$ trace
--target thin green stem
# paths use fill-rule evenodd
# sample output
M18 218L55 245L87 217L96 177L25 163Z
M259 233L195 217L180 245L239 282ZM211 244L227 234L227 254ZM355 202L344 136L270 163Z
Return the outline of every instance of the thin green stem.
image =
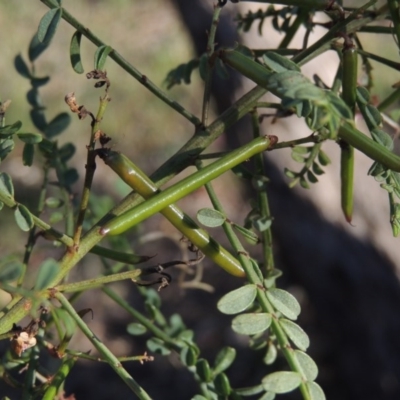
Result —
M397 45L400 49L400 4L398 0L388 0L387 2L389 9L391 17L391 19L393 23L393 29L395 37L397 42Z
M64 308L76 323L82 332L99 352L102 356L132 391L142 400L151 400L150 396L138 384L123 367L118 359L101 341L90 329L86 323L82 319L72 306L64 295L60 293L56 293L55 296Z
M267 276L274 270L275 266L273 252L273 244L271 226L261 232L262 243L264 264L266 275ZM257 199L259 212L262 219L271 220L272 218L270 211L267 192L267 188L265 187L257 189ZM257 176L265 176L264 158L263 154L258 154L254 156L256 178L257 180ZM258 113L255 109L251 114L251 118L254 139L260 136L260 126Z
M74 236L74 244L78 248L82 232L84 219L86 212L88 206L91 188L96 167L95 160L96 155L94 151L98 132L107 106L110 100L107 91L104 96L100 98L99 108L95 119L92 124L92 128L89 143L87 147L88 151L87 155L85 179L84 180L84 186L75 229Z
M142 256L134 254L125 253L118 251L99 246L95 246L89 251L94 254L123 263L123 264L134 265L144 262L154 257L155 256Z
M53 289L60 292L67 293L75 292L80 291L86 291L86 290L98 288L108 283L130 279L135 282L135 279L140 276L142 272L139 268L135 270L128 271L126 272L118 273L106 276L102 276L95 278L72 283L58 285Z
M140 83L153 93L153 94L196 126L200 125L200 120L183 107L177 102L173 100L147 77L141 73L124 58L114 49L112 49L108 56ZM77 21L65 8L62 8L62 18L77 30L90 41L98 47L106 44L100 39L90 30ZM59 8L59 3L55 0L42 0L40 1L51 9L55 8Z
M400 87L396 88L391 94L378 105L378 107L377 107L380 112L382 112L392 104L397 101L400 97Z

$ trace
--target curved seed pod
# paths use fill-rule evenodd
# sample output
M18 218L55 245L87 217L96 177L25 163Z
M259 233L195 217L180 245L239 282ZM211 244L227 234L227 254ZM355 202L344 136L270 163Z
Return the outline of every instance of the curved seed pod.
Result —
M161 210L162 214L186 237L206 255L232 275L242 277L244 276L244 272L239 262L226 250L221 246L204 230L198 227L194 221L189 216L185 214L175 205L171 205ZM152 196L160 191L148 177L132 162L125 156L114 151L107 151L102 156L104 162L114 170L120 177L126 183L139 194L146 199Z
M346 221L350 223L352 219L354 196L354 148L345 141L340 141L341 153L341 167L340 171L341 185L341 205ZM351 42L347 47L345 41L345 47L343 51L343 54L342 97L353 113L354 116L356 99L357 77L357 64L358 58L357 53Z

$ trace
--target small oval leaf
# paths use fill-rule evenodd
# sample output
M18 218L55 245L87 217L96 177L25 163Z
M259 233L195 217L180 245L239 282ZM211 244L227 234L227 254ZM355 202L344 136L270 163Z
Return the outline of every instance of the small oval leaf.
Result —
M80 50L80 46L82 34L78 31L76 31L73 35L71 39L70 48L70 58L71 64L73 68L76 73L81 74L85 71L84 70L81 59Z
M278 352L276 346L272 342L268 344L268 346L267 351L263 360L266 365L270 365L274 363L277 357Z
M288 292L284 290L276 288L272 288L267 291L267 296L270 301L276 309L280 312L286 317L293 320L297 319L298 315L299 315L301 310L300 305L294 296Z
M26 231L28 231L33 228L34 224L32 216L28 209L23 205L19 203L14 212L14 214L17 224L21 230Z
M230 367L234 360L236 356L236 349L235 349L231 347L224 347L217 355L216 357L215 364L213 371L214 375L218 374L224 371Z
M14 197L14 189L12 181L12 178L6 173L2 172L1 174L0 172L0 192L1 192L12 198Z
M225 373L220 373L215 377L214 382L215 391L221 396L223 396L223 398L227 398L231 392L232 391L229 380Z
M147 340L146 344L148 349L152 352L157 353L163 355L169 355L171 352L162 340L158 338L152 338L148 340Z
M17 280L21 275L24 269L24 267L22 263L17 259L13 258L6 258L0 265L0 282L9 282Z
M39 42L48 44L54 36L62 15L62 9L59 7L50 10L43 16L39 24L37 35Z
M326 400L325 394L324 393L320 386L315 382L307 382L306 385L310 394L310 400Z
M298 350L294 350L294 354L300 366L304 376L305 376L308 381L313 381L317 378L318 374L318 368L316 364L312 358L307 354L302 351Z
M54 136L58 135L64 131L68 126L70 123L71 119L70 115L64 112L59 114L53 119L53 120L48 123L44 130L45 135L49 138L53 138Z
M234 223L232 225L234 229L241 233L248 243L252 245L257 245L260 241L260 239L257 234L253 231L249 229L247 229L241 226Z
M21 55L22 54L18 54L15 58L14 61L14 65L18 73L22 76L26 78L30 79L32 75L27 65Z
M60 269L58 262L51 258L44 261L39 268L39 270L35 284L35 290L42 290L48 288L55 277L59 273Z
M94 69L101 70L103 70L108 55L112 50L111 46L103 45L98 47L95 53L94 58Z
M14 140L10 139L7 139L3 141L0 141L0 161L5 159L12 150L14 149L15 145Z
M262 384L265 390L271 392L280 394L289 392L297 388L301 383L301 376L299 373L290 371L280 371L269 374L262 379Z
M224 313L229 315L238 313L243 311L249 307L253 303L256 296L256 285L250 284L237 289L230 292L225 295L218 301L217 306L220 312Z
M136 336L143 335L147 330L145 326L139 323L131 323L127 325L127 332L132 335Z
M5 126L0 128L0 134L5 135L6 135L5 137L12 135L18 131L22 126L22 122L20 121L16 121L14 124Z
M39 41L37 33L32 37L32 39L29 46L28 52L29 60L32 62L36 60L41 54L43 52L47 49L49 43L44 43Z
M235 317L232 322L232 329L237 333L245 335L253 335L264 332L270 326L272 319L271 315L266 313L245 313L247 314L242 314Z
M26 133L21 132L17 133L18 138L25 143L30 144L35 144L39 143L43 140L43 136L41 134L35 133Z
M293 322L287 319L281 318L279 322L291 341L301 350L306 351L310 344L310 340L309 340L308 336L300 326Z
M34 146L33 144L26 143L24 146L22 158L23 160L23 165L26 166L30 166L33 164L34 152L35 151Z
M199 359L196 364L196 371L198 375L203 382L207 382L211 381L212 377L212 372L208 362L206 359Z
M202 208L204 209L200 209L197 213L197 218L202 225L209 227L216 227L220 226L225 222L226 218L222 213L216 210L208 208Z

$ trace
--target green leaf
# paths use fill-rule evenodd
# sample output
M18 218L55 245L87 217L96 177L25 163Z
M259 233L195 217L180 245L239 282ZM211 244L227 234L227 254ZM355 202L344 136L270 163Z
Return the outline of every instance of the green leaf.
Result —
M4 206L4 203L0 201L0 209L1 211Z
M301 310L300 305L294 296L288 292L284 290L276 288L272 288L266 292L267 297L274 307L286 317L293 320L296 320Z
M279 322L283 329L286 333L291 341L301 350L306 351L310 344L309 339L307 335L301 327L295 323L287 319L281 318Z
M32 77L31 73L27 65L21 55L22 54L18 54L14 59L14 65L18 73L22 76L29 79Z
M43 262L39 268L39 271L36 279L35 286L35 290L38 291L45 289L49 287L51 283L58 274L60 270L60 267L57 261L51 258L49 258Z
M96 50L94 57L94 69L99 70L103 70L108 55L112 50L113 49L109 46L105 45L100 45Z
M220 212L216 210L208 208L202 208L204 209L200 209L197 213L197 218L200 223L207 227L216 227L220 226L226 221L226 217Z
M76 169L75 168L71 168L66 171L65 172L63 176L65 185L68 186L70 186L77 182L79 178L79 175Z
M290 371L280 371L269 374L262 379L262 384L265 390L271 392L280 394L289 392L297 388L301 383L301 376L299 373Z
M320 386L317 383L313 382L307 382L306 385L310 394L310 400L326 400L325 394L324 393Z
M43 132L46 128L47 127L47 123L43 109L35 108L30 111L30 113L31 119L36 128Z
M64 213L57 211L52 213L49 218L49 223L51 224L55 224L65 219L64 214Z
M17 259L13 257L11 257L3 260L0 264L0 282L2 283L15 281L20 277L24 270L24 267L22 263Z
M319 161L321 165L326 166L331 163L331 161L330 159L324 151L320 150L318 154L318 161Z
M213 371L214 375L218 374L224 371L230 367L234 360L236 356L236 349L235 349L231 347L225 347L217 354L216 358Z
M27 144L35 144L39 143L43 140L43 136L41 134L35 133L25 133L19 132L21 133L17 133L18 138L23 142Z
M300 176L300 185L305 189L309 189L310 187L306 179L302 176L301 178Z
M317 177L311 172L313 171L308 170L307 173L307 178L309 181L309 182L313 183L317 183L318 181Z
M165 342L158 338L154 337L146 341L147 348L151 351L151 352L163 355L168 355L171 353L170 349L166 346Z
M236 389L235 388L235 393L239 394L241 396L245 397L249 396L253 396L261 393L264 392L263 386L261 384L255 386Z
M359 87L356 88L356 92L357 102L366 105L369 103L370 99L370 94L368 90L364 87L359 86Z
M35 88L39 88L37 87L43 86L49 82L50 78L51 77L46 76L46 77L39 78L33 77L31 79L31 85Z
M215 391L221 396L225 398L227 398L231 392L232 391L229 380L225 373L220 373L215 377L214 382Z
M389 134L382 130L377 128L370 130L372 138L378 143L390 150L393 150L393 140Z
M300 153L292 152L291 154L291 158L295 161L299 163L305 163L306 160L304 156L299 154Z
M197 394L190 400L207 400L207 398L201 395Z
M64 203L63 200L60 199L55 197L47 197L45 201L45 205L50 208L52 208L52 209L61 207Z
M190 367L194 366L197 360L197 352L191 347L183 347L180 353L180 358L183 364L189 367Z
M220 312L230 315L238 313L243 311L249 307L253 303L256 296L256 292L257 288L255 284L249 284L242 287L232 291L223 296L217 303L217 307Z
M39 94L39 91L35 88L31 88L26 95L26 99L27 99L29 104L34 107L41 107L42 105Z
M242 234L242 235L246 240L249 244L253 245L257 245L260 241L260 240L257 234L251 230L243 227L234 223L233 222L232 227L235 229Z
M22 204L18 204L14 212L14 214L17 224L21 230L26 231L28 231L32 229L34 225L33 219L31 214L27 208L23 205Z
M313 172L317 175L321 175L325 173L323 169L321 168L317 162L313 162L312 167Z
M147 328L143 325L139 323L131 323L127 325L127 332L132 335L137 336L142 335L147 332Z
M232 322L232 329L237 333L245 335L254 335L263 332L268 329L271 323L272 319L271 315L266 313L245 313L247 314L242 314L235 317Z
M69 143L65 143L58 151L58 154L61 160L61 161L66 162L70 160L72 158L76 151L76 149L75 145L70 142L67 142Z
M266 392L262 397L257 400L274 400L276 396L275 393L271 392Z
M15 134L22 126L22 122L20 121L16 121L14 124L5 126L0 128L0 138L6 138L11 135Z
M199 64L199 71L200 77L204 80L205 80L207 69L208 71L208 57L207 53L205 53L200 57Z
M254 228L258 230L259 232L263 232L269 229L272 223L272 219L265 216L263 217L257 218L252 221Z
M58 135L64 131L68 126L70 123L71 119L70 115L64 112L59 114L53 119L53 120L49 122L44 131L45 134L47 138L53 138L53 137Z
M292 152L302 154L307 154L311 152L312 147L300 146L296 146L292 148Z
M316 364L312 358L310 356L303 352L299 350L294 350L294 354L301 368L303 374L306 378L309 381L313 381L317 378L318 374L318 368Z
M286 168L284 168L284 174L288 177L292 179L295 179L297 177L297 173Z
M208 362L206 359L199 359L196 364L196 371L198 375L203 382L210 382L212 378L212 372Z
M84 70L81 59L80 48L82 33L76 30L71 39L70 48L70 58L71 64L73 68L76 73L81 74L85 71Z
M55 8L48 11L42 18L39 24L37 35L39 42L48 44L54 36L62 15L62 8Z
M26 166L30 166L33 164L34 152L35 151L34 146L35 145L27 143L24 145L22 158L23 160L23 165Z
M8 139L1 142L0 140L0 161L4 160L10 152L14 149L15 145L14 141L12 139Z
M300 69L297 64L285 57L277 53L272 52L268 52L263 55L263 60L267 66L275 72L283 72L289 70L296 71L300 72Z
M276 346L275 347L274 343L270 342L268 346L266 354L263 360L266 365L270 365L274 363L277 357L278 352Z
M12 181L12 178L6 173L2 172L1 174L0 172L0 192L12 198L14 197L14 189Z
M33 62L46 50L49 44L49 42L45 43L39 41L37 32L31 39L31 40L28 51L29 61Z

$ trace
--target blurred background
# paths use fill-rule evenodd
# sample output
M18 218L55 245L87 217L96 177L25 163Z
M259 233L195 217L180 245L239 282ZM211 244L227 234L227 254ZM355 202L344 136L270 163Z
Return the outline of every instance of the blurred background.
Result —
M387 194L367 173L372 161L356 151L355 209L352 226L346 223L340 210L339 145L330 142L322 147L333 161L317 184L306 190L300 188L288 189L283 167L300 169L291 159L289 149L267 153L267 175L271 180L269 187L277 264L285 273L279 284L289 290L301 301L303 311L299 322L311 338L310 354L320 367L319 382L330 399L400 399L400 291L398 282L400 247L391 232ZM162 86L168 71L204 52L211 19L213 1L206 0L137 1L133 0L93 1L64 0L64 7L106 43L114 48L157 85ZM149 174L176 152L194 133L191 125L108 59L105 67L111 82L111 99L101 129L112 138L112 147L121 150ZM225 293L243 283L205 261L204 281L214 287L214 293L175 286L161 292L165 315L180 312L189 328L194 330L204 357L212 361L222 345L236 346L240 355L228 374L237 387L254 384L271 370L261 363L263 354L247 350L247 341L230 330L230 319L216 312L215 303ZM30 107L25 98L30 84L14 69L14 57L20 53L27 62L27 49L41 18L48 9L39 1L0 2L1 49L0 68L1 85L0 101L12 100L6 115L6 123L23 121L23 132L37 132L29 118ZM68 110L63 97L73 91L79 103L95 113L101 92L93 87L93 83L72 70L69 59L69 45L74 29L62 20L53 42L34 64L37 76L51 76L51 81L40 90L48 119ZM92 307L95 317L90 326L118 356L144 353L146 340L126 334L126 324L132 321L99 292L91 291L80 298L78 308ZM154 399L190 399L196 392L196 386L190 374L179 363L177 357L156 357L156 361L144 365L128 364L127 368ZM108 366L79 360L67 383L67 394L74 393L77 399L95 398L99 399L122 398L130 394ZM262 4L246 3L226 5L222 13L216 40L219 46L232 46L239 41L253 48L275 48L282 38L267 22L263 25L263 36L259 36L255 25L248 34L238 33L234 20L237 14L262 8ZM135 230L129 237L134 250L140 254L157 254L156 262L164 262L181 255L176 232L162 217L155 216ZM0 166L1 170L11 174L16 188L16 199L33 207L42 179L42 170L39 161L29 168L22 165L22 144ZM231 219L240 223L250 209L248 199L252 190L237 178L225 176L214 185ZM216 81L213 87L213 103L210 121L254 85L231 73L230 81ZM3 209L0 214L0 257L11 254L22 255L27 236L17 228L11 211ZM71 163L83 177L90 129L89 121L73 118L68 130L58 138L59 143L73 142L78 149ZM95 175L94 190L100 202L112 205L130 191L100 161ZM201 115L202 81L195 70L190 86L176 86L167 93L194 114ZM278 136L280 140L291 140L308 134L307 128L296 116L274 122L265 118L262 127L265 133ZM336 53L329 52L303 67L302 72L311 77L316 72L327 85L332 84L338 61ZM361 34L360 38L366 50L399 61L399 53L392 37ZM236 147L250 139L249 121L244 119L212 145L210 152ZM399 75L373 61L375 82L371 93L379 99L386 98ZM62 253L44 241L39 243L31 261L32 275L40 263L49 256L58 258ZM97 256L87 256L73 275L80 279L95 276L102 268ZM203 189L179 203L193 217L199 208L211 206ZM92 69L95 47L82 37L82 54L85 73ZM142 307L140 297L133 285L113 285L135 306ZM78 334L73 343L74 349L88 351L92 346ZM289 47L300 47L302 37L301 30ZM0 394L13 394L12 390L0 382ZM325 31L316 29L309 42L313 42ZM83 184L80 180L74 187L78 198ZM57 361L49 360L48 367L50 372ZM299 398L291 394L281 398ZM347 5L360 6L360 1ZM360 85L364 75L360 70ZM8 301L3 294L2 304Z

